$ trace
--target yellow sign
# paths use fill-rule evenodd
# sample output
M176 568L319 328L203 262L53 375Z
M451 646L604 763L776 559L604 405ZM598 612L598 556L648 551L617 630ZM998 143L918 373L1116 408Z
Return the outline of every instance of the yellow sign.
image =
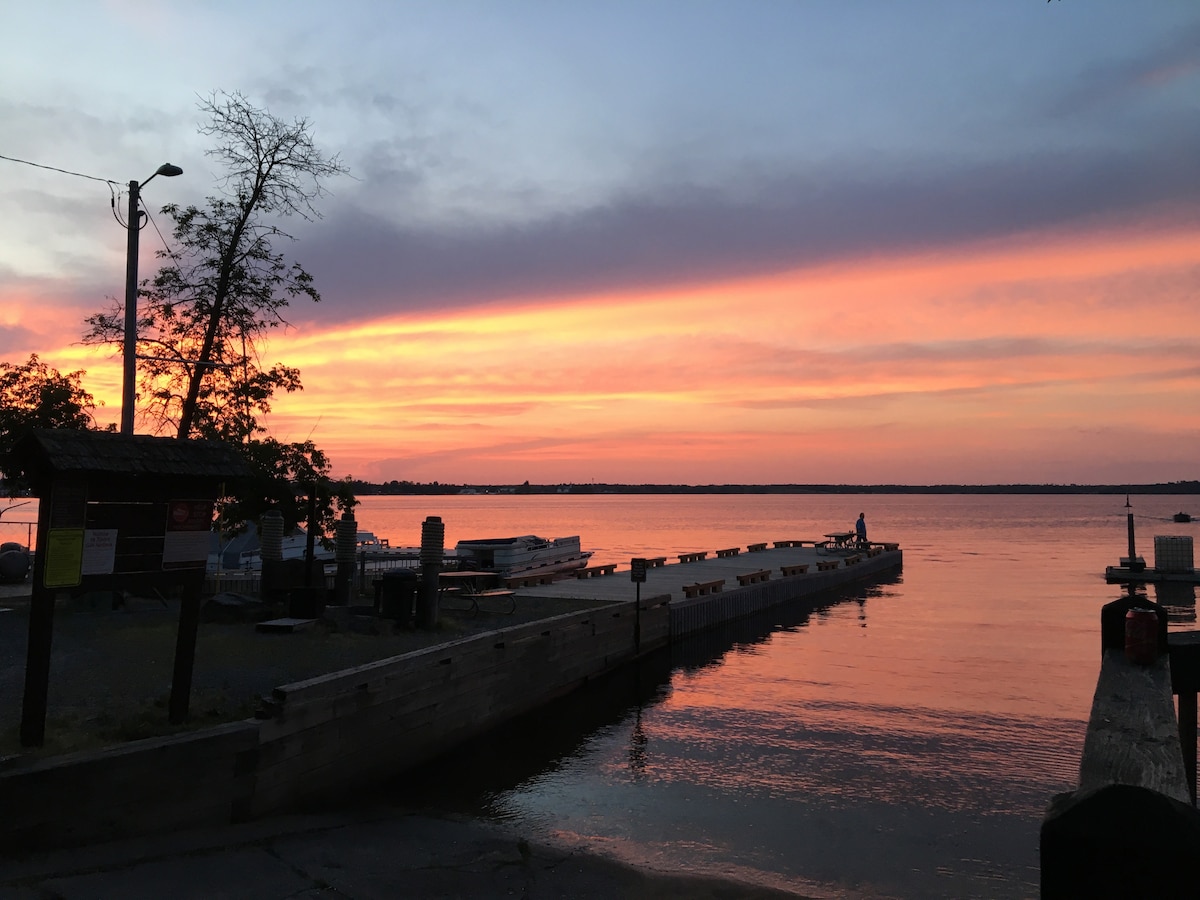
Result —
M51 529L48 535L43 582L45 588L73 587L81 584L81 572L84 544L84 529L79 528L71 529Z

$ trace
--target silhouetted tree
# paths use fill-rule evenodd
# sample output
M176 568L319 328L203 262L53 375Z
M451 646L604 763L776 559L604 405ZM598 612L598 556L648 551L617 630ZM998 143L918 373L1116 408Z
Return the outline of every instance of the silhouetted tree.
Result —
M178 437L247 440L261 432L257 416L270 410L270 399L278 391L301 390L300 371L282 364L262 365L260 354L267 331L287 324L283 314L293 298L321 299L310 274L273 247L277 239L292 240L277 222L294 214L306 219L320 218L313 203L324 194L323 180L346 172L336 156L327 158L315 147L305 118L287 122L253 106L239 93L215 93L199 104L209 121L198 130L217 141L208 153L226 168L222 195L208 198L206 207L169 205L162 210L174 220L174 250L157 254L166 264L139 288L138 341L140 384L149 402L145 413L164 427L173 425ZM89 317L85 343L121 346L124 339L123 306L118 302L108 311Z
M86 430L95 426L92 411L96 406L93 396L81 387L80 379L86 373L82 370L63 374L42 362L36 354L31 354L27 362L20 365L0 362L0 473L9 492L14 493L20 486L22 472L11 457L12 448L24 433L32 428L56 428Z

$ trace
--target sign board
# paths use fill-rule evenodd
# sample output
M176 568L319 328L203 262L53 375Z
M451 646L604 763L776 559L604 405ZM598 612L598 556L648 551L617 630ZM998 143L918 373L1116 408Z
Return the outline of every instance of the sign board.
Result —
M162 565L164 569L203 567L206 563L210 545L210 535L215 505L210 501L173 500L168 503L163 549Z
M643 558L635 558L631 560L631 581L635 583L644 583L646 580L646 560Z

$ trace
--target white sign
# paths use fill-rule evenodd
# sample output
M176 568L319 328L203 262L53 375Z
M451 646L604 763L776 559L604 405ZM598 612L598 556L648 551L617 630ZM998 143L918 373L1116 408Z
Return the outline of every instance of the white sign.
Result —
M118 529L89 529L84 531L84 539L81 564L81 575L104 575L113 573Z

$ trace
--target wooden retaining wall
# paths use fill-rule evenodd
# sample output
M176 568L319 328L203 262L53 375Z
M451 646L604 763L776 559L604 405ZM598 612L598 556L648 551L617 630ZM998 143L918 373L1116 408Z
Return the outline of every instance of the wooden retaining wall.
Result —
M845 571L809 572L805 574L778 578L773 580L743 587L725 588L720 592L689 598L673 600L670 605L670 633L672 639L738 619L786 602L848 585L854 582L874 577L884 571L895 568L900 551L890 551L871 558L863 559L854 566L854 579L848 582Z
M49 848L196 826L222 824L301 807L397 773L481 733L669 642L668 596L618 603L491 632L275 689L261 718L165 738L138 741L97 752L71 754L0 769L0 840L5 848Z

